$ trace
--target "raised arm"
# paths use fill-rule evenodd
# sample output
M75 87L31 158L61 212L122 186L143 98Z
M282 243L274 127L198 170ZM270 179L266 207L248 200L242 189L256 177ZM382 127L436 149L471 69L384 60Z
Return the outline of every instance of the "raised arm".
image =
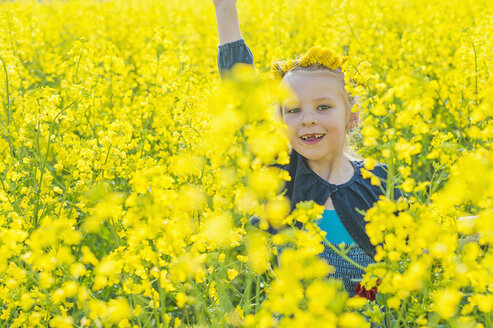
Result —
M236 6L237 0L213 0L214 6L215 6L217 26L218 28L219 41L220 45L221 45L241 39L241 34L237 10Z
M217 60L218 67L221 78L224 79L226 71L230 70L233 65L237 63L244 63L253 65L253 56L241 35L237 10L236 5L237 0L213 0L215 8L219 39L219 48Z

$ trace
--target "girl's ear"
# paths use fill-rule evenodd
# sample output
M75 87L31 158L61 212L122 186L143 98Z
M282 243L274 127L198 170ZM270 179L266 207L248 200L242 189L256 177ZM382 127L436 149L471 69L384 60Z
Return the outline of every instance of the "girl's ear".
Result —
M359 119L359 111L355 112L351 112L349 118L348 122L347 123L347 127L346 125L347 130L353 129L358 125Z

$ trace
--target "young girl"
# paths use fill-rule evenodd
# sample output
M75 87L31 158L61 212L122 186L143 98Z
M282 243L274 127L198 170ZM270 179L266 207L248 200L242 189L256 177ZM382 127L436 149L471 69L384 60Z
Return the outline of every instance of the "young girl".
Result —
M327 232L326 239L336 245L343 242L352 247L347 255L350 259L364 267L373 262L375 248L370 242L365 230L364 216L358 213L357 209L365 211L372 207L382 193L380 187L372 185L369 179L364 179L360 171L364 162L350 159L343 153L346 137L358 123L358 113L351 111L354 101L344 88L344 76L340 69L322 63L306 64L302 58L288 66L277 67L277 71L282 77L282 83L288 86L296 96L280 105L281 117L287 128L287 134L292 148L289 164L281 167L289 172L291 179L287 184L287 196L291 199L292 210L299 201L312 200L325 207L322 219L318 221L320 228ZM244 63L253 65L253 55L241 36L236 7L236 0L214 0L219 36L218 66L221 77L236 63ZM361 279L363 271L346 261L325 244L325 249L320 256L336 269L331 276L342 280L349 294L354 296L357 281ZM372 171L377 176L385 180L387 173L384 165L377 165ZM396 199L402 195L397 189L394 194Z

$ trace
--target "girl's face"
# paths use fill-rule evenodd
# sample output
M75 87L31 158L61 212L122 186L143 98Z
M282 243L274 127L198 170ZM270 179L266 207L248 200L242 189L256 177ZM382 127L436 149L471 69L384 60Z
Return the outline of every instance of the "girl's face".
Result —
M312 161L330 161L337 156L342 155L345 142L345 135L348 130L356 126L358 119L358 113L351 113L347 108L343 92L343 86L337 78L325 72L298 71L287 73L282 81L295 93L283 103L281 108L283 120L287 127L287 134L292 146L299 154Z

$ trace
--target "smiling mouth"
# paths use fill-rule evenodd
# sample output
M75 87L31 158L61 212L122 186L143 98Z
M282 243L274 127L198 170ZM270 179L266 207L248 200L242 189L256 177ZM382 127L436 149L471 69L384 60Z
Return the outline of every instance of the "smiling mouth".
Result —
M302 139L304 141L313 141L318 140L324 137L325 134L306 134L304 135L303 135L299 138Z

